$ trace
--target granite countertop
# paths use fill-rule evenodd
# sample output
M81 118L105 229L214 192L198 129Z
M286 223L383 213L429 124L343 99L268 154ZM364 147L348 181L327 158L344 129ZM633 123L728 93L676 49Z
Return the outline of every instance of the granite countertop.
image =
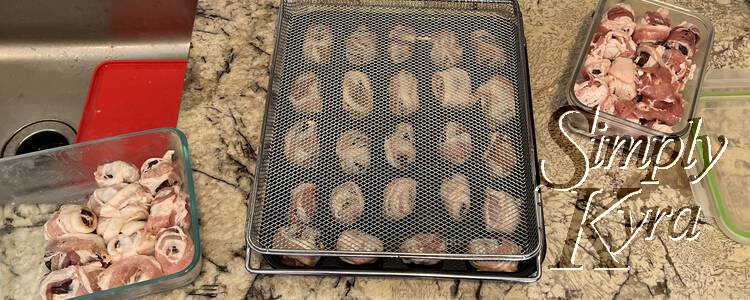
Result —
M627 298L657 296L740 298L750 295L750 246L744 246L727 239L711 219L703 217L698 225L701 235L693 241L674 241L668 238L666 227L659 229L654 239L646 242L641 235L620 255L631 267L629 271L592 271L596 259L589 244L583 244L578 259L586 270L571 272L555 271L548 269L560 260L570 224L577 209L574 194L543 189L543 197L548 249L541 280L531 284L514 284L485 281L342 277L253 276L244 269L246 209L254 175L267 90L268 70L274 43L274 31L279 1L254 1L200 1L193 35L188 76L183 97L179 126L189 138L200 210L204 262L202 274L192 285L148 299L213 297L232 299L244 297L265 299L288 298L493 298L498 297L521 298ZM552 112L565 96L565 82L596 2L575 0L545 1L521 1L527 39L539 156L549 161L554 178L567 177L574 164L551 139L547 129ZM750 3L738 0L667 0L703 13L714 22L716 37L710 64L713 69L750 68ZM630 204L635 208L647 206L680 207L692 205L693 199L684 172L678 168L661 175L662 184L648 189ZM586 184L603 187L637 187L643 171L598 171L592 171ZM622 223L612 222L603 226L614 237L623 235ZM604 203L614 200L613 196L606 196Z

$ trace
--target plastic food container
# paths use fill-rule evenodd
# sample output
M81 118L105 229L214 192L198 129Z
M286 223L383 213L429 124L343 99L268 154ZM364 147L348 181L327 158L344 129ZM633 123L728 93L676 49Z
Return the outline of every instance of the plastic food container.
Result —
M3 224L0 237L0 296L19 299L38 298L38 284L44 274L43 259L46 242L43 237L43 225L62 203L83 203L88 195L97 187L93 174L98 165L116 160L123 160L138 166L148 158L162 156L168 150L175 150L174 159L183 183L182 189L188 194L192 224L190 233L193 240L194 256L190 264L182 271L154 279L81 296L80 299L100 298L123 299L134 298L175 288L188 284L200 274L201 257L198 214L187 141L183 133L173 128L161 128L16 156L0 160L0 214Z
M684 100L684 115L681 121L672 127L673 133L661 132L621 118L604 112L600 112L600 116L608 125L608 130L595 135L655 136L659 135L684 136L689 130L688 121L694 116L695 108L700 91L714 37L714 28L709 19L692 11L664 2L653 0L601 0L595 12L584 43L581 48L580 53L576 67L571 75L568 85L568 103L585 112L584 116L580 114L573 114L565 124L573 131L591 137L590 130L590 125L594 110L579 101L574 92L574 87L577 82L583 81L582 69L589 51L589 46L593 40L603 15L606 11L619 3L630 4L635 12L636 22L648 11L654 11L661 7L670 10L670 19L673 26L685 21L695 25L701 30L701 38L696 46L697 52L694 57L694 61L696 68L693 79L688 81L683 92Z
M719 228L730 238L741 243L750 244L750 200L747 196L750 190L746 182L750 176L750 139L747 134L750 130L750 119L746 116L750 115L750 70L730 71L710 73L695 116L703 118L703 125L699 135L708 135L712 140L712 155L718 151L719 143L717 137L723 135L730 141L725 152L716 164L699 183L691 185L696 202L706 211L706 215L714 217ZM697 170L703 170L708 163L707 152L703 143L698 143L699 157ZM690 175L698 175L694 168Z

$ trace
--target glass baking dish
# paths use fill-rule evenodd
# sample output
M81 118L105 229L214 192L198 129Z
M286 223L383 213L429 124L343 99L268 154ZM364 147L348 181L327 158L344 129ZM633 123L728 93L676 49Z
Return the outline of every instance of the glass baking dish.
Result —
M187 141L185 134L174 128L161 128L83 143L0 159L0 218L3 224L0 234L0 299L23 299L38 298L38 285L44 273L43 261L44 249L47 243L43 237L43 225L62 203L82 203L97 187L93 174L99 165L116 160L122 160L140 166L142 162L151 157L162 157L167 150L175 150L174 159L182 180L182 189L188 194L192 225L190 234L193 240L194 258L186 268L176 273L141 282L81 296L75 299L123 299L134 298L183 286L194 280L200 273L201 257L198 214Z
M585 63L589 48L594 38L603 15L606 11L619 3L630 4L635 12L636 22L647 11L654 11L661 7L670 10L670 19L673 26L684 21L697 25L701 32L701 38L696 47L697 51L694 57L694 62L696 67L693 80L688 81L683 92L684 100L684 115L681 121L671 128L673 132L661 132L604 112L600 112L600 117L605 120L609 128L604 132L599 132L595 135L609 135L650 136L666 135L682 137L690 130L688 121L693 118L696 104L700 91L714 37L714 27L708 18L692 11L667 3L655 0L601 0L596 9L584 43L580 49L580 55L567 87L568 95L568 104L585 113L583 114L571 114L565 123L567 127L573 131L590 137L595 136L590 133L590 126L594 110L579 101L574 92L574 87L576 83L583 81L582 69Z
M711 138L711 155L715 156L720 146L718 138L721 134L726 137L729 144L722 156L716 164L699 183L691 185L695 200L703 209L706 215L714 218L719 228L730 238L741 243L750 244L750 198L746 197L750 189L747 184L750 177L750 139L746 134L750 129L750 121L747 117L750 113L750 70L724 70L719 72L713 72L708 76L700 102L696 110L696 116L702 118L701 136L706 135ZM708 150L703 140L698 140L698 154L697 167L689 170L688 175L697 176L709 163Z

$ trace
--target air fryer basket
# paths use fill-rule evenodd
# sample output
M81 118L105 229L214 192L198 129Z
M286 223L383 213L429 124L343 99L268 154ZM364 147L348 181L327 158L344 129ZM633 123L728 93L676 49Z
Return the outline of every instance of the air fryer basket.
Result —
M543 247L541 204L535 188L539 185L525 48L520 11L515 1L492 0L471 2L451 1L360 1L353 5L344 0L284 0L278 22L277 39L269 83L269 90L256 178L249 214L247 242L253 250L270 255L366 256L371 257L426 257L443 259L506 260L535 260ZM481 105L477 103L466 110L445 109L431 94L431 74L442 70L430 62L430 35L441 30L454 31L463 49L463 58L458 67L468 71L472 80L472 92L494 75L504 75L516 91L516 97L508 97L506 105L515 105L516 115L498 130L487 127ZM325 248L318 250L279 249L274 247L273 238L279 229L290 224L287 216L292 190L301 183L312 183L318 187L317 207L310 226L320 231L320 241ZM320 147L320 158L313 168L307 169L292 165L284 155L284 136L297 121L316 121ZM488 232L485 228L482 212L486 188L503 191L518 199L519 226L511 233ZM358 120L351 117L341 106L343 74L352 69L368 74L374 93L374 108L368 116ZM369 135L371 164L364 174L348 175L341 170L335 149L341 135L352 128ZM390 221L383 217L383 189L393 178L410 177L418 182L416 203L413 212L401 221ZM382 144L399 123L409 123L414 127L417 152L416 164L405 171L394 168L386 161ZM418 85L419 109L413 116L393 116L388 109L388 86L391 78L402 69L416 75ZM361 187L365 200L364 212L359 220L351 225L340 224L332 215L328 200L332 190L346 181L354 181ZM469 177L472 204L469 212L462 222L455 222L446 211L440 196L440 183L457 172ZM448 121L460 122L470 130L474 149L469 160L459 166L444 160L438 154L438 143L443 140L444 127ZM322 112L303 114L295 111L288 98L293 81L306 70L318 75L324 100ZM488 176L484 155L492 133L502 133L510 137L518 161L508 177L495 179ZM346 61L343 39L363 25L377 35L378 52L374 62L364 66L354 66ZM330 62L321 66L304 59L302 47L306 29L316 24L330 26L334 35ZM475 30L486 30L495 35L507 58L503 66L487 67L476 63L469 35ZM410 60L400 64L391 63L387 49L389 32L396 24L415 28L418 42ZM348 229L358 229L378 237L383 243L383 252L351 252L335 250L339 234ZM445 253L405 253L398 250L403 241L418 233L439 233L446 241L448 248ZM476 255L467 253L467 242L479 238L509 239L520 247L520 253L513 255Z

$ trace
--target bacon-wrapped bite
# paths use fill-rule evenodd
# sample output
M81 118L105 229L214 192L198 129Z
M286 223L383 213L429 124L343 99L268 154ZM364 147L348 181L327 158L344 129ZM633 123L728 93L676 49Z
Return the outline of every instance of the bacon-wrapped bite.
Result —
M448 122L445 127L444 132L444 139L439 145L439 152L442 158L447 160L455 164L461 164L467 161L470 157L473 150L473 146L470 132L463 124L454 122Z
M318 193L319 191L316 185L309 183L303 183L294 188L291 192L291 199L288 211L289 222L293 224L296 223L309 224L313 220L315 213Z
M610 92L615 95L620 99L627 100L633 100L638 94L636 84L636 65L632 60L624 58L616 58L611 66L607 79Z
M635 29L633 36L633 40L639 44L644 42L651 43L661 43L667 40L671 30L668 10L660 7L658 10L646 12L646 15L641 19L639 21Z
M105 247L103 239L95 234L74 234L66 234L51 242L46 246L44 257L44 264L47 269L53 271L63 269L69 266L77 265L81 266L96 263L101 266L105 266L109 264L111 259Z
M486 82L478 87L476 91L476 96L481 103L482 109L485 115L485 119L489 128L498 129L514 118L517 112L516 103L516 97L517 93L511 81L501 75L495 75Z
M126 234L119 234L107 243L107 250L113 261L115 261L135 255L154 255L154 248L156 241L156 234L149 232L142 228L134 233Z
M459 64L462 58L463 50L455 33L447 30L442 30L431 35L431 41L432 45L431 54L431 59L434 64L443 69L451 68Z
M691 59L684 55L679 51L675 49L666 49L662 57L663 65L672 73L672 84L674 92L680 92L684 89L687 82L693 78L696 66L693 63Z
M474 239L468 245L468 252L472 254L487 255L515 255L520 253L520 247L510 240L506 239L497 240L493 239ZM500 272L514 272L518 271L518 261L496 261L477 260L469 262L474 267L479 271Z
M485 191L485 201L483 210L483 214L486 228L487 231L496 232L512 233L519 226L521 215L521 208L518 200L514 198L510 195L503 191L498 191L488 187Z
M666 42L665 46L670 49L674 49L679 51L688 58L692 59L696 51L696 46L700 39L700 31L698 27L693 24L683 22L672 29Z
M374 32L370 31L368 27L363 25L358 27L354 32L345 39L344 43L346 50L345 52L347 61L353 65L358 66L369 64L373 62L377 53L377 38Z
M417 186L417 181L411 178L397 178L388 183L384 190L383 212L386 219L393 221L398 221L404 219L413 212L414 206L416 200Z
M154 233L158 233L161 229L174 226L179 226L187 231L191 227L191 222L186 195L180 191L178 186L158 192L150 209L150 213L145 227L147 231Z
M339 251L356 252L383 252L383 246L382 241L376 237L365 233L359 230L354 229L342 232L336 244L336 249ZM340 257L341 260L349 264L356 265L361 265L373 263L379 258L375 257Z
M485 30L479 30L471 33L471 43L475 53L476 59L478 64L485 65L489 67L502 67L506 61L505 52L501 45L498 42L497 37Z
M194 251L193 241L189 234L186 234L178 225L173 227L162 229L159 233L155 247L155 258L160 264L164 273L169 274L175 273L184 270L190 263L193 259Z
M599 32L601 33L610 31L620 33L630 37L633 34L636 26L634 11L630 5L623 3L618 3L607 11L603 16L600 25Z
M174 150L169 150L160 158L151 158L145 161L141 167L141 176L139 183L148 189L151 194L155 194L160 189L180 184L180 178L172 160L174 154Z
M399 64L409 59L412 55L416 45L417 39L416 31L413 28L401 25L396 25L389 33L389 53L391 60L394 64Z
M489 175L494 178L499 178L509 176L517 162L517 157L512 144L510 138L504 134L500 133L491 133L489 144L485 152L484 157Z
M362 119L369 115L373 108L374 104L374 94L368 75L359 71L347 71L344 75L342 82L342 108L346 111L355 119Z
M115 162L108 163L98 166L94 174L95 179L99 187L104 187L111 186L123 183L130 183L138 181L140 175L137 168L132 164L122 161L113 161Z
M330 205L333 217L341 223L350 225L356 222L361 216L363 212L365 203L364 197L360 188L355 182L350 181L337 186L331 193Z
M631 58L635 53L637 49L637 45L630 36L614 31L610 31L610 32L600 35L594 40L590 54L598 58L603 58L612 60L618 57Z
M101 218L108 218L116 217L119 215L119 211L128 206L137 206L146 209L150 206L153 199L153 197L147 189L139 184L136 183L130 184L117 191L110 199L92 199L96 203L92 205L97 208L99 200L107 200L99 209L99 214ZM95 198L96 192L91 196Z
M591 55L588 55L586 61L585 61L583 70L581 72L585 79L590 80L597 78L601 79L607 76L611 65L611 60Z
M419 98L417 88L417 79L415 75L405 70L401 70L391 79L389 87L389 109L392 114L399 116L408 116L414 114L419 108Z
M410 123L402 123L397 126L395 130L391 135L387 137L384 143L384 148L386 159L391 166L400 170L406 170L413 165L416 161L417 150L415 144L416 143L414 130Z
M331 55L332 39L332 31L329 26L321 25L313 25L306 30L303 45L303 56L315 64L325 64L328 62Z
M317 162L320 155L320 145L316 122L311 120L302 120L294 124L287 132L284 138L284 153L289 162L297 166L305 168L313 168Z
M46 240L54 240L65 234L74 233L92 233L97 227L98 223L98 219L95 213L89 209L80 205L71 204L61 205L59 210L53 214L50 218L44 225L44 236Z
M444 205L448 213L454 221L459 222L463 220L469 212L471 205L470 188L468 178L462 174L454 174L454 175L444 180L443 181L440 188L440 194Z
M649 43L643 43L638 46L634 60L634 63L639 67L654 67L662 62L662 58L666 49L662 46Z
M96 280L96 275L102 270L98 269L87 268L80 266L70 266L63 269L53 271L43 277L39 287L39 294L40 298L45 300L66 299L84 295L100 290Z
M475 104L477 99L471 93L471 80L467 71L453 67L446 70L434 73L431 80L432 88L432 92L435 98L440 102L443 107L454 109L465 109L470 107Z
M286 227L281 227L274 237L272 244L274 248L281 249L316 250L325 248L319 241L320 231L301 224L293 224ZM297 256L281 256L281 262L286 265L300 267L312 267L316 265L320 258L319 256L306 256L301 255Z
M403 242L399 249L400 252L407 253L429 253L436 254L445 253L447 250L447 246L445 241L439 234L417 234ZM402 261L407 264L428 265L435 265L441 261L436 259L414 258L403 258Z
M290 101L294 110L299 113L319 113L322 109L322 98L319 79L316 74L310 71L305 71L295 79L291 86L291 90L289 96Z
M608 83L604 79L594 78L594 79L580 83L575 84L574 89L574 93L579 101L588 107L592 107L603 104L607 98L611 95Z
M106 243L120 234L130 235L142 229L146 226L147 221L150 217L148 208L139 206L126 206L111 217L103 218L100 221L97 227L97 234L101 235L104 239Z
M135 255L117 261L100 273L98 277L98 285L103 290L109 289L130 284L145 281L165 275L158 261L154 258L150 256L140 255Z
M353 175L357 175L360 174L368 169L370 165L370 138L364 133L358 130L354 129L346 132L342 135L336 145L336 153L338 157L340 166L345 173Z

